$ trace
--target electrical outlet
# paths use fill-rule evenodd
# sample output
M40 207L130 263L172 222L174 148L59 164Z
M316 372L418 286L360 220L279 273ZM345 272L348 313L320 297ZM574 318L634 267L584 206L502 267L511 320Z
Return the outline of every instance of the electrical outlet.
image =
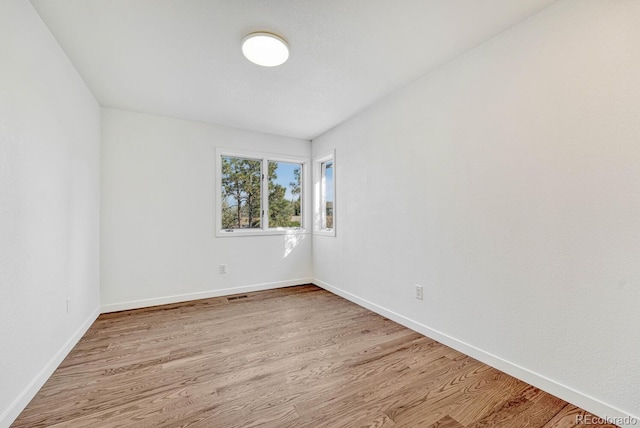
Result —
M225 264L220 264L219 267L219 273L222 274L226 274L227 272L227 265Z
M423 300L423 286L419 285L416 285L415 288L415 295L416 299L421 300Z
M67 314L70 314L71 312L71 298L67 298L66 303L66 310Z

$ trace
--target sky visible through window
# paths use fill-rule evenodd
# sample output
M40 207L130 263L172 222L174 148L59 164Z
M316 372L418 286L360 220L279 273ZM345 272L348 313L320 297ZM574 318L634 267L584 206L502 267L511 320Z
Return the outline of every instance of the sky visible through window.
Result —
M282 186L286 189L285 196L286 199L291 200L293 197L291 190L290 183L296 181L294 174L294 170L302 168L300 164L289 163L283 162L278 162L278 167L276 171L277 177L274 182Z
M291 192L292 190L289 184L296 181L294 173L295 169L302 169L300 164L281 162L277 162L278 164L276 171L277 178L273 182L282 186L286 189L285 196L286 199L290 200L294 198ZM233 196L229 196L227 202L232 203ZM231 159L231 157L223 157L227 160ZM332 189L330 191L332 194Z
M333 164L331 161L331 167L326 169L325 171L326 185L325 192L325 196L327 201L333 201Z

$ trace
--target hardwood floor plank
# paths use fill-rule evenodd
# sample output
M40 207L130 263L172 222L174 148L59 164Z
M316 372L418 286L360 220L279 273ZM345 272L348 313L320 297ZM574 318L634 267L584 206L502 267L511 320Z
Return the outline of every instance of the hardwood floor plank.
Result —
M522 395L529 385L503 373L496 371L495 372L469 387L464 392L460 397L456 399L455 408L451 409L449 415L466 427L478 421L487 415L504 404L505 398L505 391L510 391L510 395Z
M590 414L582 409L570 404L566 404L559 413L558 413L547 423L542 428L572 428L576 427L581 428L615 428L615 425L607 424L585 424L580 422L585 420Z
M488 426L550 428L578 427L576 416L588 415L584 411L393 322L312 285L308 285L152 307L101 315L69 354L12 426L17 427L97 428L102 427L311 427L402 427L463 428Z
M445 417L441 419L432 425L430 425L430 428L465 428L464 426L450 416L445 416Z

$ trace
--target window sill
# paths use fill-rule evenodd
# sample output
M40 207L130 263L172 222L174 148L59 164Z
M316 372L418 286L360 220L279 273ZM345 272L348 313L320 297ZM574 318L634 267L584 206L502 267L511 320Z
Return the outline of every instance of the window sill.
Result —
M315 235L320 236L329 236L334 237L336 236L335 229L323 229L321 230L316 230L312 233Z
M297 229L266 229L268 230L256 229L251 230L243 229L233 229L232 231L218 230L216 233L216 237L229 237L252 236L267 236L290 235L295 235L308 234L309 232L308 230L301 228Z

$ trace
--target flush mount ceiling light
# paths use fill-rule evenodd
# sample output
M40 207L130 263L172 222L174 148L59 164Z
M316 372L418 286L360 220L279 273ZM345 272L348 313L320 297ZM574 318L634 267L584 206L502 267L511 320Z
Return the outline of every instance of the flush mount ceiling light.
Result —
M255 64L267 67L271 67L280 65L287 61L289 54L289 49L287 44L284 39L274 34L265 32L256 32L248 35L243 39L242 46L242 52L247 59Z

